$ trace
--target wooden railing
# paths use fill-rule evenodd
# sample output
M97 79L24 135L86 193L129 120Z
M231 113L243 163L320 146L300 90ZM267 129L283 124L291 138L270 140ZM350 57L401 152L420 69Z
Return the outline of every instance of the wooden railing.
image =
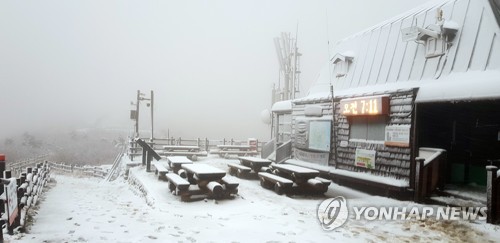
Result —
M87 176L102 178L104 178L108 175L108 170L95 166L82 166L67 164L61 163L49 162L51 169L55 171L72 174L74 175Z
M2 220L1 222L7 224L7 227L9 234L13 234L14 229L20 226L22 228L26 227L27 216L30 209L37 204L39 198L50 177L49 175L50 171L49 163L45 162L37 164L35 167L27 167L21 172L19 177L15 179L17 187L17 213L13 213L12 220L6 221ZM4 203L7 198L3 185L1 187L1 194L0 198L2 199L1 207L2 218L7 220L6 209L4 206L9 206ZM3 171L4 181L10 180L12 178L12 171L7 170ZM0 230L0 237L3 243L3 236Z
M25 168L30 167L36 167L37 164L42 163L47 160L50 155L51 154L43 154L45 155L40 155L36 157L13 162L9 162L7 165L7 170L10 170L13 176L19 176L20 174Z
M415 183L415 189L414 200L417 202L421 202L438 188L442 188L444 185L444 176L440 174L444 173L444 167L446 159L446 151L441 149L429 148L419 148L419 157L416 158Z
M156 150L162 150L164 145L173 145L194 146L198 146L203 151L209 152L214 149L217 149L217 145L244 145L248 144L248 140L244 140L226 139L226 138L218 140L216 139L214 140L206 138L204 139L196 138L198 139L175 138L155 138L152 143L151 140L146 138L142 140L149 142L148 143ZM128 156L133 160L134 157L142 155L142 147L137 145L132 139L129 143ZM262 147L264 146L265 142L257 142L257 151L260 152Z

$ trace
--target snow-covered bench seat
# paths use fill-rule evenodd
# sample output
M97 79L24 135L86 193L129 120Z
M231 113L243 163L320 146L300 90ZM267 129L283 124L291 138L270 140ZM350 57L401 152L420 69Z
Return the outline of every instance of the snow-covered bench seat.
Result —
M239 177L243 177L247 175L251 172L252 169L250 167L244 166L240 164L232 163L228 163L229 170L229 174L231 175L235 175Z
M168 172L168 169L162 164L158 162L153 162L152 164L155 168L155 175L158 175L158 179L161 180L166 180L166 177L165 177Z
M190 183L178 175L173 173L166 174L166 176L169 183L169 188L171 192L175 192L175 194L179 195L179 192L187 191L189 189Z
M293 185L293 181L270 173L264 172L259 172L258 175L260 179L260 183L262 187L269 189L273 188L274 186L274 190L277 194L281 195L282 194L290 191Z

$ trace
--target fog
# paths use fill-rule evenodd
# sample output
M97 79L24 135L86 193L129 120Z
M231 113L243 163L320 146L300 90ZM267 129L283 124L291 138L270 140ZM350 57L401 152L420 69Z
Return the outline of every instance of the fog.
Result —
M295 33L298 25L298 46L301 53L301 91L304 96L328 58L328 50L338 40L422 4L425 0L372 0L268 1L264 0L234 1L106 1L91 0L87 1L0 1L0 139L27 131L85 128L89 127L133 129L133 122L129 118L130 102L135 101L137 89L149 95L150 89L155 91L155 136L166 136L168 130L171 136L188 138L205 137L213 139L254 137L265 140L269 138L269 127L261 121L260 111L271 108L271 90L278 77L278 63L273 41L282 31ZM141 104L141 129L150 130L149 108Z

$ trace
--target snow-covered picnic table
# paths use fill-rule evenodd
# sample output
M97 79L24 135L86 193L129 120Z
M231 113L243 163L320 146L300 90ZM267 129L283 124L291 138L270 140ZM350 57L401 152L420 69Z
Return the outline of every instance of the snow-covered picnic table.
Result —
M198 146L178 145L164 145L163 148L165 152L183 151L192 152L198 152L200 151L200 147Z
M290 178L295 181L298 180L305 181L312 178L319 176L319 171L307 168L294 165L286 164L273 164L272 167L273 169L278 170L278 174L284 174L284 176Z
M162 154L165 156L186 156L190 159L194 161L197 160L198 156L207 156L207 152L205 151L201 151L201 148L198 146L178 145L164 145L163 148Z
M257 155L258 153L259 152L255 150L255 147L247 145L217 145L218 151L214 151L213 153L219 154L219 156L223 157L227 157L230 155L244 156L253 155Z
M241 165L249 167L255 172L259 172L259 170L263 167L269 166L272 162L271 160L267 159L252 157L238 157L239 160Z
M180 168L181 170L181 166L184 164L192 164L193 162L185 156L168 156L167 159L168 163L170 167L174 172L175 173L177 173Z
M218 168L205 164L184 164L181 166L188 174L188 178L192 177L198 181L214 181L222 179L226 174L226 172Z

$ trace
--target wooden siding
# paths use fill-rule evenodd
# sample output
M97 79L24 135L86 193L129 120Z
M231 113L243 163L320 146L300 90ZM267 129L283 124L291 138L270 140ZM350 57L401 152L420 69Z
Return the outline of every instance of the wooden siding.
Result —
M331 155L333 158L330 163L338 169L342 169L350 171L367 172L377 175L394 177L400 179L410 179L410 166L412 153L411 148L390 147L380 143L356 141L349 141L350 127L348 120L346 116L341 115L340 110L339 102L335 102L335 113L333 138L335 138L334 144ZM412 89L407 91L390 93L390 117L387 125L412 125L413 107L415 95ZM372 150L376 151L375 169L368 169L361 167L354 166L355 152L357 148ZM340 146L341 141L348 141L348 147Z

